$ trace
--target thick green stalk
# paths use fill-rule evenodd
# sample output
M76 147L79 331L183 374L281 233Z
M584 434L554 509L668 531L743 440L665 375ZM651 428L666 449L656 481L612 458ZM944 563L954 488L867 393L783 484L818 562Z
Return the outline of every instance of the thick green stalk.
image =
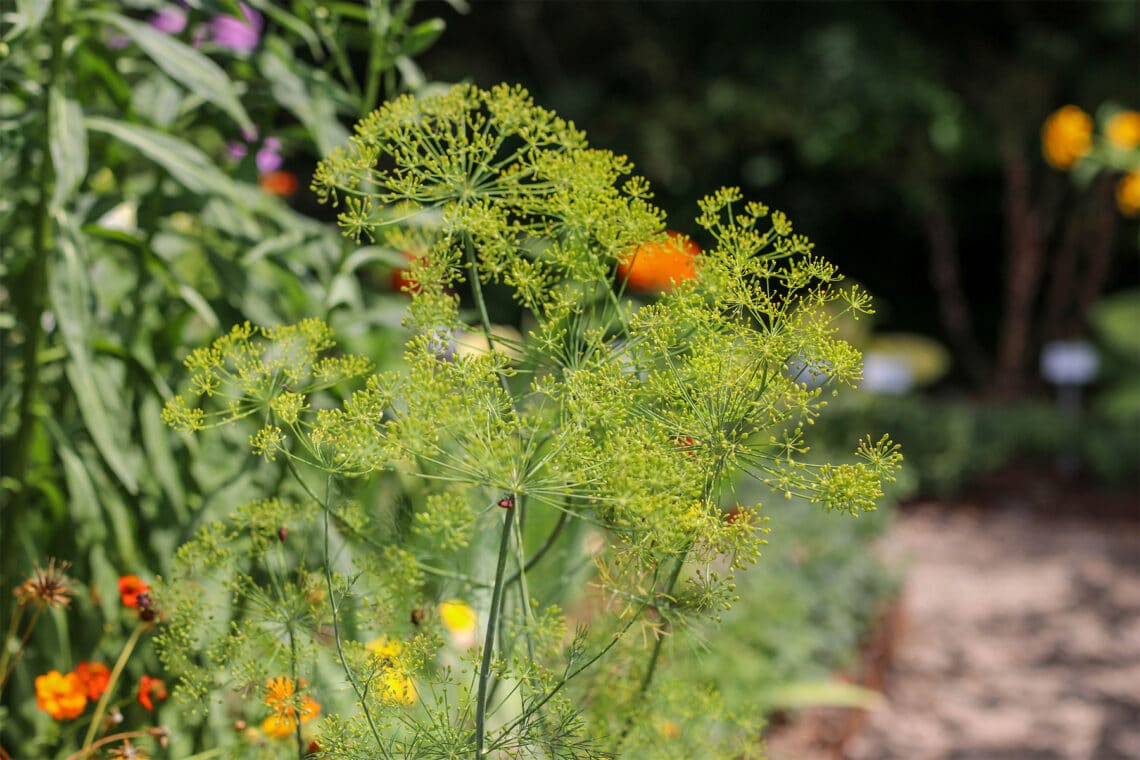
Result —
M481 760L483 754L487 698L487 689L489 681L491 660L493 656L494 644L503 592L506 562L509 552L512 527L513 510L508 510L504 516L490 609L484 639L478 685L475 717L476 747L475 760Z
M18 411L18 426L8 475L21 487L20 499L25 502L29 497L26 480L30 449L37 424L33 407L39 384L39 349L42 338L41 316L45 309L49 268L52 256L51 213L50 204L54 179L50 150L51 123L54 116L51 106L51 93L63 72L63 43L65 28L65 1L57 0L52 6L50 25L51 52L47 80L43 89L44 139L37 179L38 193L33 222L32 255L16 293L17 322L26 330L21 354L23 373ZM10 515L3 515L3 523L10 524L16 519Z

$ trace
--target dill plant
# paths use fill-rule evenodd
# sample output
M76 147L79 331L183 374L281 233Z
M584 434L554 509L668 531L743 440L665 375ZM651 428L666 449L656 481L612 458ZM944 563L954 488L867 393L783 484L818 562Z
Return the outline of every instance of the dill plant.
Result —
M735 601L733 574L755 562L766 539L759 504L737 505L733 485L742 478L758 478L779 496L794 495L852 515L871 510L902 459L888 439L860 442L853 464L809 463L804 433L825 405L825 393L860 380L860 354L834 334L839 315L869 313L870 299L859 289L835 287L841 276L781 214L725 188L701 201L698 222L713 242L698 259L696 273L642 306L627 297L616 266L643 242L664 240L665 219L626 157L589 147L583 132L505 84L487 91L463 85L434 96L396 98L358 124L352 140L319 164L312 187L322 201L336 205L345 234L414 253L408 278L407 341L400 369L372 373L364 358L332 354L332 336L320 322L265 329L242 326L188 357L189 390L166 406L167 423L190 432L247 418L258 425L249 438L253 453L283 464L298 487L240 509L229 523L207 527L180 551L163 599L169 622L159 644L169 666L185 673L183 690L199 698L224 687L231 713L254 717L267 680L284 674L306 686L328 708L311 749L297 726L297 753L342 758L751 757L758 749L747 706L725 706L708 690L669 681L664 662L671 630L699 618L715 618ZM487 288L510 292L525 316L526 339L513 341L492 330ZM469 603L478 622L468 648L449 640L433 610L448 597ZM487 351L461 354L450 349L459 333L482 335ZM355 378L357 388L336 402L324 389Z

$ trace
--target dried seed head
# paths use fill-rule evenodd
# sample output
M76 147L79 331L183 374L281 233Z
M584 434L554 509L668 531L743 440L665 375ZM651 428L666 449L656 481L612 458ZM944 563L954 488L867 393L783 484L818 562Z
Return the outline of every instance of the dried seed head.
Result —
M64 572L70 567L70 563L65 561L57 563L55 559L50 558L46 569L41 568L37 562L34 574L13 590L19 605L36 604L43 605L53 609L67 607L74 592L70 585L71 581Z

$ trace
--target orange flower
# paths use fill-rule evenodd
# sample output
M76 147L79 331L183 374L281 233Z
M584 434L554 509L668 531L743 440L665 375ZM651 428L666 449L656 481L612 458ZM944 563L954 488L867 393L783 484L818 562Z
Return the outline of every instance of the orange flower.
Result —
M1108 141L1115 147L1126 150L1140 146L1140 112L1129 110L1117 113L1105 125L1105 134Z
M85 661L81 661L74 671L83 685L89 700L97 700L107 688L110 677L110 670L105 664L97 662L89 663Z
M145 583L136 575L126 575L120 577L118 584L122 602L125 606L138 609L138 598L140 594L149 593L149 586Z
M290 172L282 170L277 170L260 175L258 183L261 190L274 195L283 196L292 195L299 188L299 182L296 176Z
M292 716L281 716L274 714L267 717L261 724L261 729L264 733L272 738L280 739L287 738L293 734L296 728L296 723Z
M1115 194L1117 205L1123 215L1131 217L1140 216L1140 171L1133 171L1123 176L1117 183Z
M1093 119L1081 109L1072 105L1066 105L1049 116L1044 123L1042 129L1042 151L1045 159L1052 167L1066 171L1091 150Z
M160 703L165 701L168 696L167 688L163 680L149 676L144 674L140 679L139 685L138 700L141 705L149 711L154 711L153 699L157 699Z
M661 242L643 244L619 261L617 271L619 280L625 280L631 289L641 291L658 291L667 290L679 282L694 278L696 274L695 256L700 253L700 249L691 239L677 232L668 231L668 239Z
M261 722L261 730L270 736L280 738L290 735L296 727L296 687L293 683L293 679L280 676L268 680L266 684L266 704L275 712ZM317 717L320 712L320 704L309 695L303 695L301 699L301 721L303 725ZM301 680L301 688L304 688L304 680Z
M46 674L36 677L35 682L37 707L46 712L55 720L74 719L82 713L89 698L80 677L74 672L64 675L55 669Z

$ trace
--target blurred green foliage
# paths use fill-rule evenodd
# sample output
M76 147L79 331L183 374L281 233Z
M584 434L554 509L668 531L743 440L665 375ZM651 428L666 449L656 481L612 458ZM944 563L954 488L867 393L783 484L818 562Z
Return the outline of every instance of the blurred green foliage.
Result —
M43 620L5 690L0 711L0 742L18 757L48 757L62 728L34 706L32 678L50 669L68 670L78 659L113 661L124 636L115 582L125 572L151 578L167 570L174 552L200 522L223 515L282 476L248 456L239 435L197 445L165 429L159 416L184 354L231 324L250 318L273 324L315 315L345 326L343 333L377 357L387 354L402 297L367 285L402 257L381 248L353 250L330 224L319 222L258 187L260 151L277 149L303 184L314 161L348 134L341 121L357 118L404 87L426 84L413 59L439 37L442 19L413 20L414 2L324 3L215 2L176 6L143 0L128 2L17 2L0 21L0 183L8 188L0 202L3 370L0 394L3 476L0 486L0 576L7 591L50 555L69 560L83 595L71 611ZM225 14L236 24L244 15L248 45L236 44L214 29ZM129 663L130 679L157 666L145 651ZM194 743L193 731L180 731L173 746L181 755ZM162 12L181 14L181 28L159 28ZM14 598L0 593L0 620L10 619ZM244 159L226 149L240 144ZM162 718L178 726L176 712Z

